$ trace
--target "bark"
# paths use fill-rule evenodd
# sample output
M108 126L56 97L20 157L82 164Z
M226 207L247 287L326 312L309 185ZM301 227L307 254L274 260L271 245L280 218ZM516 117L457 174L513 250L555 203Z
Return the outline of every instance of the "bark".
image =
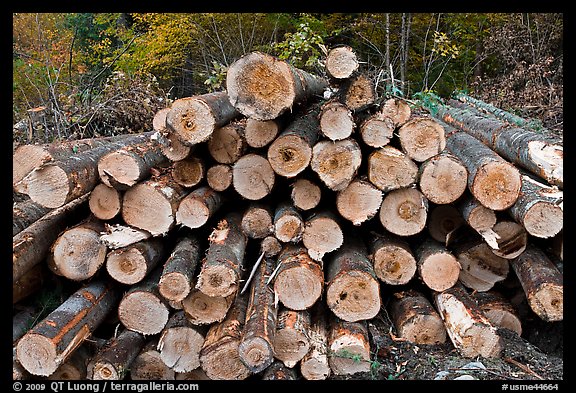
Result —
M38 311L30 307L28 307L20 311L14 315L12 323L13 329L13 345L15 345L19 339L33 327L37 317Z
M246 123L245 134L245 139L248 146L255 148L262 148L268 146L276 137L279 133L281 129L280 121L275 119L267 120L257 120L248 118Z
M417 261L418 272L419 276L426 286L433 290L438 292L446 290L454 286L458 281L460 270L460 264L456 257L442 244L432 239L426 239L416 248L415 253Z
M287 368L293 368L306 354L310 348L309 335L310 323L311 323L309 311L303 310L299 311L283 308L278 311L277 318L276 330L273 343L274 348L275 358L281 361Z
M349 46L343 45L331 49L326 56L325 67L327 74L332 78L339 80L350 78L359 68L359 62L353 49Z
M339 89L340 95L339 99L343 103L351 110L354 112L358 112L366 109L375 103L376 97L376 93L374 84L370 78L366 75L361 73L350 78L346 79Z
M201 159L194 157L187 157L189 158L174 162L172 165L171 174L174 181L183 187L191 188L199 184L204 177L205 169L204 163Z
M361 372L366 372L370 370L370 347L368 335L368 330L365 321L353 322L347 322L332 316L330 323L328 337L328 344L329 362L330 368L335 375L352 375Z
M280 241L284 243L297 243L301 241L304 228L304 221L302 217L295 207L289 202L280 202L275 210L274 219L274 236Z
M394 234L401 236L409 236L414 235L420 232L424 229L426 222L428 210L428 201L420 191L414 188L402 188L389 192L384 198L380 209L379 218L381 223L385 229Z
M114 188L101 183L94 188L90 194L89 199L89 208L93 215L99 219L104 220L110 220L118 215L121 210L123 193Z
M213 217L223 204L223 199L221 194L208 186L200 186L185 196L179 203L176 213L176 223L180 225L193 229L202 227Z
M148 342L140 352L136 358L131 364L130 369L130 379L147 381L152 380L175 380L175 374L174 370L167 366L160 357L160 352L156 349L158 340L155 338Z
M446 152L431 157L422 163L419 168L418 180L419 188L428 200L436 204L448 204L454 202L462 196L467 189L468 173L466 168L462 162L455 156Z
M352 111L344 104L336 100L330 100L322 105L319 115L319 129L323 136L333 141L345 139L350 137L354 131L355 125L354 119L352 115Z
M355 139L350 138L334 142L327 140L321 140L314 145L312 155L312 159L310 164L311 168L318 176L323 183L332 191L340 191L347 187L356 175L362 161L362 155L360 147Z
M273 212L270 206L256 202L252 202L246 209L243 214L241 223L241 227L246 236L253 239L262 239L269 235L273 234L274 230L273 219Z
M428 217L427 225L430 236L435 240L443 244L447 243L448 238L453 231L465 224L465 222L459 210L452 205L437 205L432 208Z
M305 247L307 248L309 256L314 260L321 261L325 254L336 250L342 245L344 238L342 229L336 216L330 211L324 210L316 213L306 220L302 240Z
M467 194L457 205L459 210L467 224L483 237L486 241L488 243L493 246L497 244L496 241L495 234L492 229L498 220L494 211L484 206L471 194Z
M416 184L418 179L418 167L416 163L405 154L399 150L391 146L386 146L382 148L374 151L369 156L367 162L368 167L367 172L368 180L377 187L384 192L389 192L401 188L409 187Z
M440 153L446 148L446 140L444 130L442 126L437 121L432 118L424 117L416 117L402 125L398 130L398 138L403 151L408 157L417 162L423 162Z
M395 235L387 233L381 233L375 235L370 241L370 256L376 276L384 283L390 285L402 285L406 284L414 277L417 267L416 260L409 244L401 238Z
M344 189L338 192L336 200L336 207L341 216L350 221L356 226L358 226L374 217L379 212L383 197L383 193L375 186L372 183L356 178Z
M112 338L106 343L105 347L100 350L89 363L87 369L87 375L88 379L97 380L121 380L125 378L133 362L143 348L146 342L144 336L139 333L125 329L117 336Z
M194 236L185 236L178 239L176 245L168 258L164 264L161 277L159 281L158 288L161 295L167 300L173 302L181 302L192 292L194 274L200 258L200 245L198 239Z
M232 185L233 179L233 171L231 167L227 165L222 164L218 164L211 167L207 170L206 175L206 180L209 186L217 192L221 192L226 190Z
M139 283L154 269L158 266L164 257L165 249L164 242L158 237L138 242L129 246L111 251L107 256L106 263L106 268L109 275L115 280L123 284L132 285Z
M233 164L244 154L247 148L247 144L245 138L245 133L246 121L242 119L243 120L231 122L221 127L215 129L207 143L207 147L210 154L215 161L221 164Z
M471 294L472 297L476 302L481 310L490 322L493 325L499 328L505 328L515 332L520 336L522 333L522 327L521 320L517 311L510 301L499 292L493 290L485 292L475 292Z
M275 173L268 160L262 156L254 153L249 153L240 158L233 166L232 174L232 181L235 191L244 198L250 200L259 200L265 197L271 193L275 182Z
M41 218L53 209L44 207L28 199L22 202L14 203L13 208L13 237L19 233Z
M294 205L297 208L305 211L310 210L318 206L321 199L321 188L312 181L308 179L303 178L299 178L292 184L291 194L291 198Z

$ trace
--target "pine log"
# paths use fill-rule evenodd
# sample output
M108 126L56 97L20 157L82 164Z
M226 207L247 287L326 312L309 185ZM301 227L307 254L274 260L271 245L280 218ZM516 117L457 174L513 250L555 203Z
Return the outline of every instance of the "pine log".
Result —
M67 360L70 356L99 325L117 304L119 293L116 289L102 281L93 281L88 285L78 290L19 340L16 347L18 361L31 375L48 376L55 372L58 367Z
M454 286L458 281L460 270L460 264L456 257L442 244L432 239L426 239L418 245L415 250L415 254L417 261L417 268L419 276L425 285L435 291L443 291Z
M420 191L414 188L403 188L394 190L385 195L380 208L379 217L381 223L385 229L394 234L401 236L409 236L414 235L420 232L424 229L426 223L428 208L428 201Z
M284 243L296 243L301 241L304 229L304 221L302 217L295 207L289 202L285 201L278 204L274 214L274 236L280 241Z
M198 325L207 325L220 322L225 318L237 294L237 291L227 296L209 296L197 289L192 289L188 296L181 302L182 307L191 323Z
M233 179L233 172L232 167L223 164L219 164L211 167L207 170L206 175L206 180L208 185L217 192L221 192L226 190L232 185Z
M398 130L398 138L403 151L408 157L417 162L423 162L436 155L442 152L446 146L446 139L444 129L435 119L426 117L416 117L402 125Z
M494 290L491 290L486 292L475 292L471 293L471 297L475 300L481 310L490 322L493 325L499 328L505 328L514 331L520 336L522 333L522 327L521 320L517 311L509 300L500 293Z
M513 259L520 255L526 248L528 241L528 235L524 227L516 222L503 220L496 223L493 228L494 233L497 235L497 247L491 247L494 254L505 259Z
M125 225L118 224L110 225L106 223L104 225L106 233L101 235L100 239L108 248L113 250L125 247L150 238L152 236L149 232Z
M207 333L200 352L200 360L202 368L210 379L219 380L243 380L249 377L251 373L241 360L239 356L239 346L246 317L246 313L248 302L247 296L237 296L226 317L222 322L212 325Z
M343 246L332 255L328 263L326 274L326 302L329 309L339 318L345 321L352 322L370 319L377 315L381 307L380 287L378 279L374 271L372 263L368 258L367 251L362 241L358 238L351 238L346 241Z
M522 254L516 258L511 260L510 263L518 278L521 284L531 309L543 320L549 322L563 320L563 275L542 250L530 244Z
M468 173L466 168L462 162L455 156L447 152L443 152L424 161L419 167L418 184L421 191L429 201L438 204L446 204L454 202L462 196L467 189Z
M115 280L123 284L129 285L133 285L140 282L154 269L159 265L164 256L165 250L164 242L158 237L138 242L129 246L111 251L107 256L106 261L106 269L109 275Z
M294 205L297 208L305 211L310 210L318 206L320 202L321 198L321 191L320 187L313 182L311 180L299 177L292 185L291 194L291 198Z
M311 322L310 329L308 330L310 346L308 353L304 356L300 362L300 371L303 377L307 380L324 380L330 376L331 372L328 355L327 309L320 303L311 309Z
M224 126L240 115L231 104L226 90L189 97L186 97L175 100L166 116L166 124L169 132L174 133L184 145L191 146L208 141L216 128Z
M252 52L242 57L229 66L226 77L226 87L230 101L237 110L247 117L259 120L269 120L277 118L283 113L292 109L294 105L321 95L323 91L328 85L327 81L292 66L287 62L270 55L260 52Z
M341 216L350 221L356 226L358 226L374 217L379 211L383 198L383 193L375 186L371 183L362 179L356 178L344 189L338 192L336 200L336 207Z
M358 112L364 110L375 103L376 97L375 85L371 79L366 74L360 73L345 80L342 84L339 90L341 102L345 104L351 111Z
M472 358L479 356L489 358L500 356L502 348L501 340L496 329L489 321L462 285L457 285L440 293L435 294L434 299L435 304L444 322L448 335L454 346L462 356Z
M173 314L168 321L161 334L157 345L157 349L160 353L160 357L165 364L176 372L182 373L192 371L200 366L200 350L204 342L205 329L192 325L186 317L184 311L178 311Z
M177 224L193 229L202 227L213 217L223 204L223 199L220 193L207 186L200 186L185 196L178 205L175 218Z
M346 105L336 100L330 100L322 105L319 115L319 129L323 136L333 141L345 139L351 136L355 128L355 124L352 112Z
M388 305L390 316L393 322L398 336L418 345L431 345L444 343L446 340L446 329L441 317L428 300L423 294L415 290L406 290L399 292L395 292L392 296L391 300Z
M484 206L471 194L467 194L457 205L459 210L467 224L485 239L486 242L493 246L497 245L495 233L492 230L497 221L496 215L494 211Z
M129 371L133 362L143 348L146 342L144 336L136 332L125 329L116 336L110 339L106 344L92 359L89 363L87 369L87 375L88 379L97 380L123 380Z
M246 122L244 118L240 120L231 122L221 127L215 129L207 143L208 150L212 158L217 162L223 164L233 164L244 154L247 148L247 144L245 138L245 132Z
M198 277L196 288L208 296L217 296L226 297L236 292L239 286L245 259L244 256L247 242L247 238L241 229L241 218L239 213L231 213L218 223L218 225L210 235L210 244L205 258L203 261Z
M13 208L13 237L19 233L41 218L53 209L44 207L29 199L21 202L14 203Z
M275 173L268 160L262 156L254 153L250 153L241 157L234 165L232 171L232 181L234 188L238 194L249 200L260 200L271 193L275 182Z
M357 373L370 371L370 346L367 327L365 321L353 322L347 322L332 316L331 318L328 336L328 345L329 363L331 371L336 375L352 375Z
M391 285L403 285L408 283L414 276L416 272L417 266L416 260L409 244L399 237L389 233L380 233L374 235L370 242L370 256L376 276L384 283Z
M13 304L17 303L33 294L42 288L47 276L47 270L45 264L37 264L29 270L24 273L19 279L13 281L12 285L13 289L13 294L12 298Z
M331 49L326 56L325 67L327 74L332 78L339 80L350 78L359 68L359 62L354 51L350 46L343 45Z
M411 117L411 109L408 103L402 99L396 98L387 99L380 107L379 113L382 118L389 118L393 123L396 128L400 127L406 123Z
M307 354L310 347L309 336L310 323L311 323L309 311L305 310L298 311L282 308L278 311L277 318L276 330L273 343L274 348L275 358L281 361L287 368L292 368Z
M313 260L308 254L306 248L300 245L293 245L289 244L284 246L277 259L277 272L274 278L274 292L282 304L286 307L295 310L305 310L312 306L322 295L324 283L324 276L321 264Z
M359 132L363 142L370 147L381 148L389 144L393 137L393 134L396 127L392 119L383 116L379 113L375 113L362 121L359 127Z
M149 232L154 236L163 235L173 228L176 222L175 217L180 202L189 192L172 180L168 173L146 180L135 185L125 192L122 205L122 217L126 224Z
M174 181L183 187L190 188L198 185L204 177L205 170L204 163L200 158L190 157L177 161L172 164L171 174Z
M110 187L100 182L91 192L89 198L89 206L90 210L95 217L102 220L110 220L118 215L121 211L122 199L123 193L112 187Z
M344 238L343 233L336 215L329 211L323 210L313 215L306 220L302 240L305 247L307 248L309 256L314 260L321 261L325 254L336 250L342 245Z
M312 149L318 139L318 131L320 126L319 117L319 108L313 107L307 113L297 117L290 123L270 145L267 152L267 157L270 164L275 173L281 176L289 178L294 177L307 168L310 164L312 157Z
M175 380L175 372L163 362L160 356L160 352L156 349L157 345L158 339L154 338L146 344L131 364L130 369L130 380L141 380L145 381L154 380Z
M266 237L261 241L260 246L260 252L265 254L263 256L270 258L277 255L281 252L283 246L281 242L272 235Z
M190 293L193 287L192 283L199 260L201 251L199 241L195 236L184 236L178 239L175 246L170 255L164 264L161 277L159 281L158 288L159 292L167 301L174 302L182 302Z
M19 339L33 327L36 321L37 317L38 311L31 307L27 307L14 315L12 319L13 345L15 345Z
M245 135L245 139L248 146L255 148L261 148L269 145L274 140L281 130L281 125L279 121L275 119L267 120L257 120L249 118L246 122Z
M330 190L339 191L347 187L356 175L362 161L362 155L360 147L355 139L350 138L337 141L322 140L316 143L313 148L312 159L310 165L312 170L317 174L320 179Z
M455 207L451 205L435 205L431 210L428 216L427 226L430 236L435 240L441 243L446 244L448 238L453 231L465 224L465 222L459 210Z
M294 368L290 368L280 361L276 360L262 372L262 380L296 380L298 379L296 370Z
M418 168L417 164L401 151L391 146L384 146L383 148L373 151L369 156L367 162L368 165L367 174L369 181L381 190L385 192L389 192L401 188L409 187L415 185L418 180Z
M50 249L50 253L48 261L48 265L53 272L68 279L76 281L86 280L94 276L99 269L103 266L106 259L107 247L100 240L100 233L104 231L104 225L102 221L95 219L87 219L71 228L67 229L55 240Z
M74 351L66 361L60 365L56 371L47 378L49 380L55 380L59 381L70 380L74 381L85 380L87 376L87 364L91 356L90 351L83 345Z
M48 213L31 225L13 237L13 281L19 280L25 273L36 265L44 260L47 252L60 233L69 225L80 221L79 217L84 217L88 209L87 202L89 195L87 194L67 204Z
M273 212L270 206L256 202L251 202L243 213L241 223L241 227L246 236L253 239L262 239L269 235L273 234L274 230L273 217Z
M273 345L276 327L277 312L277 308L274 301L274 294L272 290L266 283L269 277L272 273L275 265L273 259L265 258L260 265L254 277L252 282L245 323L239 345L239 356L241 360L251 372L256 373L260 372L267 368L274 360L274 349Z

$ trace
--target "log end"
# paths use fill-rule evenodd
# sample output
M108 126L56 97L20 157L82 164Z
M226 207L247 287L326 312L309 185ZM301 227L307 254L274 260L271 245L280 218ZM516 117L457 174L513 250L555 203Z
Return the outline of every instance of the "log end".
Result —
M300 371L303 377L307 380L324 380L330 376L331 370L328 362L324 361L314 358L310 358L300 362Z
M399 336L413 343L421 345L436 345L446 342L447 336L445 327L443 322L439 315L424 314L420 314L414 316L410 321L404 324L399 332Z
M324 255L325 254L337 250L343 243L344 239L342 230L336 221L327 217L322 217L306 222L302 240L305 247L307 248L309 256L316 261L321 261Z
M377 315L381 308L380 287L378 281L370 274L360 271L353 271L338 276L327 285L326 302L328 306L336 316L345 321L350 322L354 322L371 319Z
M383 227L393 234L401 236L409 236L414 235L422 231L426 224L428 208L428 202L422 193L416 189L412 188L404 188L392 191L385 196L380 207L379 218Z
M91 374L91 379L96 380L120 380L123 376L119 374L117 369L111 363L103 361L97 361L92 367Z
M150 233L154 236L165 234L173 227L175 220L173 208L170 202L163 193L153 186L142 182L136 184L125 192L123 200L122 217L128 225L144 230Z
M102 220L109 220L115 217L121 210L121 194L115 189L104 184L98 184L92 191L89 198L89 207L91 212L98 218Z
M264 338L257 336L241 339L238 350L239 355L243 363L254 373L259 373L268 367L274 361L274 354L273 347Z
M429 201L438 204L448 204L454 202L463 195L467 188L468 172L464 165L458 160L445 155L441 155L436 158L434 157L422 164L419 183L419 188Z
M184 309L187 318L192 324L199 325L209 324L222 321L226 316L228 310L231 303L228 298L217 296L209 296L198 290L192 290L190 294L182 301L182 308Z
M270 164L273 169L278 175L290 178L294 177L308 167L312 156L312 148L301 138L296 135L282 135L273 141L268 150L267 156Z
M300 217L295 217L297 216L287 214L281 217L276 221L274 225L274 229L275 237L280 241L284 243L292 242L293 243L299 242L301 240L304 228L304 224Z
M325 61L325 67L330 76L336 79L346 79L352 76L359 67L359 62L353 49L347 46L335 47L329 51Z
M243 197L249 200L259 200L270 194L274 186L275 180L275 173L267 159L256 154L247 154L242 157L234 164L232 177L234 189Z
M201 367L209 378L213 380L243 380L249 377L251 373L241 360L238 353L238 348L239 342L236 340L230 340L208 351L203 348L200 354Z
M172 369L165 364L160 357L160 353L155 350L149 350L139 354L130 366L130 380L174 380L176 375L173 369Z
M176 223L193 229L202 227L207 222L210 217L210 210L204 201L198 198L190 197L185 197L180 203L176 212Z
M507 209L515 203L519 196L522 182L520 172L511 163L497 161L493 161L482 166L477 172L470 189L475 198L484 206L495 211L499 211Z
M370 183L362 180L354 180L343 190L338 193L336 203L338 212L346 219L352 222L356 227L373 217L377 214L382 202L383 196L382 192L376 187Z
M160 294L167 300L173 302L180 302L184 300L189 294L192 289L192 285L186 276L180 273L174 272L170 273L163 274L159 282L158 287Z
M165 364L176 372L182 373L192 371L200 366L200 361L199 354L204 341L204 336L195 329L183 326L173 327L164 331L159 340L158 345L158 349L160 353L160 357Z
M310 181L306 179L300 178L293 184L291 194L291 198L294 204L294 206L302 210L309 210L315 208L319 204L321 197L321 190L319 186Z
M527 232L531 235L540 238L550 238L556 236L563 228L563 211L560 206L542 202L537 202L528 210L524 216L523 225Z
M441 292L454 286L457 282L460 275L460 264L456 258L450 252L441 252L429 256L419 268L420 275L425 284L430 288L435 291Z
M119 187L128 188L135 184L139 179L141 175L140 167L137 161L130 155L120 150L111 152L102 157L98 162L98 173L102 182L108 186L113 187Z
M169 316L169 311L167 306L156 296L147 292L136 291L125 296L120 303L118 307L118 316L123 325L130 330L146 335L153 335L161 332L168 320Z
M36 203L47 208L57 208L65 204L68 196L72 192L67 174L63 169L56 165L48 164L34 170L21 181L25 184L27 195Z
M148 271L147 263L143 255L136 248L131 248L127 250L116 250L109 253L106 262L106 268L110 276L120 283L131 285L135 284L144 279Z
M196 288L205 294L212 297L219 296L224 297L235 293L238 287L238 278L234 270L221 264L214 264L212 265L203 267L198 277Z
M395 126L392 120L388 118L382 118L374 116L363 122L360 128L360 135L364 143L370 147L381 148L389 144L390 141L393 137L393 133L395 129Z
M279 272L274 281L274 291L284 306L293 310L305 310L312 306L321 296L324 283L322 271L318 264L316 269L302 266L298 266Z
M16 348L16 355L19 362L29 374L40 376L48 376L54 373L60 365L56 346L50 339L39 334L27 333L18 342Z
M52 249L52 261L57 272L70 280L79 281L85 280L93 276L105 262L107 247L100 240L100 235L97 231L87 228L78 227L66 230L54 243Z
M192 146L199 143L207 141L212 134L216 126L216 119L209 106L202 100L195 97L187 97L174 101L172 106L166 117L166 123L171 131L177 136L181 143L188 146Z
M563 286L552 283L543 283L538 289L528 296L528 301L532 310L542 319L550 322L563 320Z
M387 284L394 285L403 285L409 282L415 275L417 268L417 264L413 255L407 250L403 248L390 245L388 246L380 247L373 255L374 272L381 281Z
M413 160L419 162L423 162L432 157L442 152L446 148L445 132L443 127L436 121L430 118L416 118L409 121L400 127L398 131L398 135L402 149Z
M370 354L365 342L354 335L346 335L348 336L343 336L333 341L330 346L329 366L335 375L352 375L357 373L370 371Z
M286 367L292 368L307 354L310 347L310 343L308 337L303 332L293 329L282 329L276 331L273 344L276 359L282 361Z
M268 120L262 121L248 118L246 123L245 134L245 138L248 145L254 148L261 148L266 146L274 140L280 131L280 127L277 121L273 120Z

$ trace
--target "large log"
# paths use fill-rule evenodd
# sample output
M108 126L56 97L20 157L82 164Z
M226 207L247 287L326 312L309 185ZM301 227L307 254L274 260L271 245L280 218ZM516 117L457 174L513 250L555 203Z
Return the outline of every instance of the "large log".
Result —
M136 381L141 380L145 381L154 380L175 380L175 372L163 362L157 349L158 338L155 338L147 342L131 365L129 374L131 379Z
M300 177L292 184L291 194L291 198L294 205L297 208L305 211L313 209L319 205L322 194L321 188L311 180Z
M53 209L42 206L29 199L25 200L25 201L14 203L13 208L13 236L14 236L41 218Z
M254 153L250 153L241 157L234 165L232 171L232 181L234 188L238 194L249 200L260 200L271 193L275 183L275 173L268 160L262 156Z
M343 232L340 226L338 218L332 212L324 210L314 214L306 220L302 240L305 247L306 247L311 258L320 262L325 254L336 250L342 245L344 238Z
M347 187L356 175L362 161L362 153L360 147L354 138L347 138L339 141L321 140L314 145L312 153L312 159L310 163L311 168L318 176L323 183L332 191L340 191Z
M370 371L370 344L368 336L368 330L365 321L353 322L346 322L336 317L332 316L329 324L328 343L329 364L332 371L335 375L352 375L357 373Z
M213 217L223 204L223 199L220 193L207 186L200 186L185 196L178 205L175 218L177 224L193 229L202 227Z
M391 233L401 236L409 236L414 235L422 231L426 224L428 208L428 201L420 191L414 188L403 188L394 190L385 195L380 208L379 217L382 226Z
M154 269L159 265L164 256L165 250L164 242L158 237L138 242L129 246L114 250L108 253L106 260L106 269L109 275L115 280L123 284L129 285L133 285L140 282Z
M371 183L362 179L356 178L344 189L338 192L336 200L336 207L341 216L350 221L356 226L359 226L366 221L371 219L378 213L383 199L383 192Z
M304 221L302 217L295 207L289 202L285 201L278 204L274 213L274 236L280 241L284 243L297 243L301 241L304 229Z
M94 188L90 194L89 199L89 208L93 215L99 219L104 220L110 220L115 217L120 213L122 205L122 199L123 195L122 192L114 188L101 183Z
M355 124L352 112L346 105L336 100L330 100L323 104L319 115L319 122L318 127L323 136L333 141L345 139L351 136L355 128Z
M261 148L270 144L276 137L279 133L282 127L281 122L275 119L265 120L257 120L249 118L246 122L245 137L246 142L250 147L257 148Z
M204 162L200 158L189 156L187 158L177 161L172 164L171 174L174 181L183 187L191 188L199 184L203 179L205 172Z
M136 332L124 329L116 336L110 339L102 349L92 358L87 367L87 375L88 379L97 380L121 380L125 378L128 373L132 363L143 348L146 342L144 336Z
M274 230L273 217L273 212L270 206L257 202L251 202L242 215L241 227L243 231L249 238L256 239L262 239L269 235L273 234Z
M245 152L247 148L247 144L245 138L245 132L246 122L244 118L238 121L233 121L221 127L215 129L207 143L208 152L215 161L222 164L232 164L238 160Z
M368 167L367 174L369 181L381 190L387 192L401 188L408 187L416 184L418 179L418 165L404 153L392 146L384 146L383 148L373 151L369 156L367 162Z
M286 367L292 368L307 354L310 347L309 336L310 323L311 323L309 311L305 310L298 311L285 308L281 308L278 312L277 317L276 330L273 343L274 348L275 358L283 362Z
M403 151L408 157L417 162L422 162L442 152L446 146L446 141L444 129L435 119L426 117L416 117L403 124L398 130L398 138Z
M161 277L159 281L158 288L161 295L167 300L173 302L181 302L189 295L193 287L192 283L200 257L200 247L198 239L191 235L187 236L183 236L177 240L176 244L170 255L164 264Z
M382 282L391 285L403 285L408 283L415 275L417 268L416 260L409 244L401 238L389 233L379 233L374 235L369 244L370 248L370 258L372 261L375 274Z
M330 376L331 372L328 355L327 309L320 303L311 309L311 324L308 332L309 336L310 348L307 354L300 360L300 371L303 377L308 380L324 380Z
M184 311L178 311L171 315L158 340L157 349L160 353L160 357L165 364L173 370L180 373L192 371L200 366L200 350L204 342L204 338L206 330L197 326L192 325L186 317Z
M350 46L342 45L331 49L326 56L325 63L325 68L328 75L332 78L339 80L350 78L359 68L359 62L354 51Z
M415 255L417 260L418 272L419 276L426 286L435 291L443 291L454 286L458 280L461 266L456 257L442 244L430 238L421 242L415 250Z
M394 122L390 118L384 117L378 112L360 121L359 134L365 144L371 147L377 148L381 148L389 144L394 135L395 126Z
M418 182L419 188L427 199L431 202L438 204L446 204L454 202L462 196L467 189L468 173L466 168L462 162L455 156L447 152L443 152L424 161L419 167Z

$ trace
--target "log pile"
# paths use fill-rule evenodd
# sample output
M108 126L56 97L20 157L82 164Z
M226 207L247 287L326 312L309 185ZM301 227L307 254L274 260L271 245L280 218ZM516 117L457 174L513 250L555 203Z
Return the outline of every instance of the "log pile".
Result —
M336 47L327 54L325 76L312 75L270 55L253 51L229 66L225 90L178 99L156 114L149 133L36 148L39 161L24 160L21 151L35 151L30 145L14 152L14 189L30 198L14 205L13 255L14 309L25 308L49 279L66 283L69 298L26 330L33 317L14 313L14 376L20 378L49 377L70 361L90 337L105 342L85 359L81 374L91 379L189 379L195 370L208 379L320 379L369 371L374 355L367 323L386 308L399 338L422 345L435 345L449 341L465 357L500 357L499 327L521 333L523 324L509 298L499 292L501 281L516 278L533 313L546 322L563 320L563 283L556 250L562 243L562 143L477 109L464 107L471 100L442 103L434 112L397 97L376 97L374 84L363 72L351 47Z

